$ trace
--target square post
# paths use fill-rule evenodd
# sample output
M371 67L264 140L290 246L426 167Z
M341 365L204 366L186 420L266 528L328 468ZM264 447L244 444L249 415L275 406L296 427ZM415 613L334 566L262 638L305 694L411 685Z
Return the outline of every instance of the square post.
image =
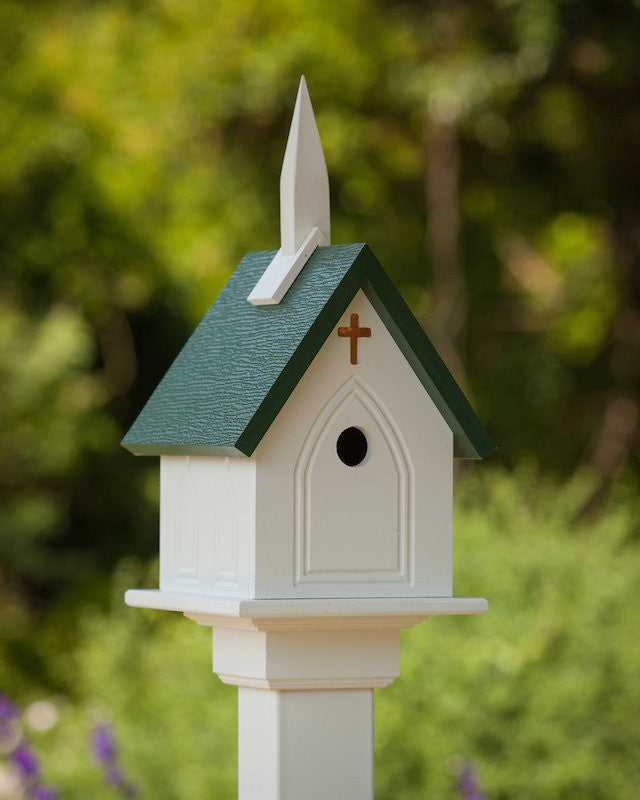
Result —
M239 800L373 800L373 689L288 691L249 688L240 686L238 692Z

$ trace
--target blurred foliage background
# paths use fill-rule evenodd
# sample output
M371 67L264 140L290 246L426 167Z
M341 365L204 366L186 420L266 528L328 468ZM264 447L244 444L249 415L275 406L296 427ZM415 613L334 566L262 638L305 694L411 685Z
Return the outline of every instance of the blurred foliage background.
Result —
M428 2L252 0L109 0L1 1L0 6L0 486L0 676L9 694L25 700L51 692L72 699L79 716L99 690L128 727L123 696L134 696L135 675L125 694L115 692L126 666L115 661L118 648L140 636L161 664L159 652L198 634L185 621L142 623L113 600L113 569L155 580L146 567L157 551L157 462L133 458L118 446L123 433L245 252L279 245L278 178L299 76L307 75L331 179L333 242L367 241L392 276L500 447L489 463L466 469L463 484L486 469L487 488L463 494L463 503L494 520L493 530L475 516L468 539L478 573L457 591L506 597L493 622L438 621L451 660L428 668L461 671L461 685L440 693L459 706L432 711L437 698L421 670L380 697L382 751L405 746L410 771L399 757L379 779L381 798L417 797L430 786L446 797L426 742L448 724L473 728L464 745L483 763L494 798L631 798L640 778L627 749L639 736L630 719L632 576L638 577L640 334L640 2L589 0L444 0ZM538 689L547 696L546 715L565 719L566 768L543 772L546 744L541 733L516 752L516 728L528 731ZM593 669L583 717L578 714L581 663L592 664L594 640L612 645ZM208 648L200 640L202 663L189 673L204 689ZM567 666L554 690L547 669L558 659ZM496 657L494 666L468 656L469 649ZM225 773L219 797L233 796ZM502 514L504 492L517 499ZM86 652L102 645L103 660ZM396 744L383 737L396 726Z

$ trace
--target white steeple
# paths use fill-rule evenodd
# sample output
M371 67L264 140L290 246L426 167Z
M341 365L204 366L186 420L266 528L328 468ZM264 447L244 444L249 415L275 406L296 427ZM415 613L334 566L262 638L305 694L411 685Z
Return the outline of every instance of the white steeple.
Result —
M318 245L330 244L330 213L328 172L304 75L300 83L284 158L280 181L281 247L248 297L249 302L255 305L278 304Z
M281 249L283 253L291 254L296 252L312 228L317 226L329 243L330 233L329 182L326 164L310 98L304 76L302 76L300 83L280 178L281 240Z

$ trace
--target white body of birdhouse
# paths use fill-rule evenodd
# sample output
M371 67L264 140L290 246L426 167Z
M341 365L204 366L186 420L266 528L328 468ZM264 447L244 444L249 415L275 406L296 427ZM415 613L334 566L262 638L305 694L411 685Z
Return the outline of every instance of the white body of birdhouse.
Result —
M343 315L342 324L334 328L251 457L161 456L160 589L246 598L426 596L452 595L452 486L453 434L364 293L359 290ZM358 342L357 364L350 364L350 342L338 336L338 327L347 327L353 313L372 333Z

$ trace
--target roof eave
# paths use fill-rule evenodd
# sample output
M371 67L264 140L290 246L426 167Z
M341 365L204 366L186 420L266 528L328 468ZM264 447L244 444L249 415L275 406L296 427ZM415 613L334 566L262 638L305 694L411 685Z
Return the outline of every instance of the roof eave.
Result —
M135 455L150 456L160 456L164 455L175 456L194 456L217 457L248 457L250 453L243 452L240 448L231 446L201 445L203 446L189 445L161 444L142 444L128 443L125 438L120 444Z

